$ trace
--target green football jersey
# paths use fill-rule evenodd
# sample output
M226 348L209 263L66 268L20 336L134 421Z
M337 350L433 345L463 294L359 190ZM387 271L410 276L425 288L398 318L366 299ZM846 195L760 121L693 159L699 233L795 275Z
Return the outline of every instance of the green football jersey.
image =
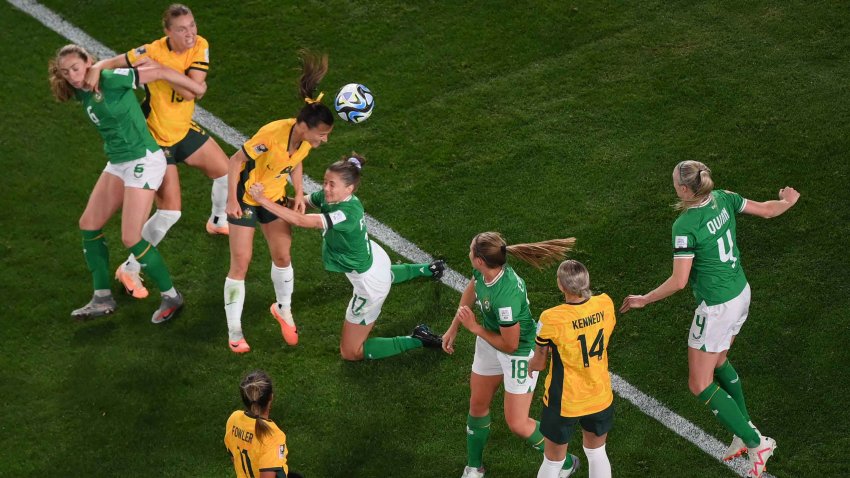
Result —
M488 330L499 333L500 327L505 327L520 323L520 339L518 347L513 355L527 356L529 351L533 348L536 334L536 324L531 315L525 282L515 272L507 263L492 284L486 284L483 275L477 270L473 270L475 285L476 301L483 316L483 327Z
M365 221L363 205L355 195L337 203L326 203L323 190L309 195L311 205L320 209L323 220L323 241L322 256L325 269L329 271L347 273L354 272L363 273L371 267L373 262L372 252Z
M742 212L746 204L746 199L733 192L714 190L706 202L701 205L692 207L683 212L674 223L672 229L672 238L675 258L694 258L689 281L698 303L705 301L707 305L715 305L726 302L738 296L746 286L747 280L743 271L736 239L736 214Z
M88 116L98 130L104 141L104 151L112 164L136 160L145 157L148 151L156 152L159 148L149 131L140 106L132 90L139 85L137 71L132 68L101 71L100 86L102 92L76 90L76 97L82 104Z

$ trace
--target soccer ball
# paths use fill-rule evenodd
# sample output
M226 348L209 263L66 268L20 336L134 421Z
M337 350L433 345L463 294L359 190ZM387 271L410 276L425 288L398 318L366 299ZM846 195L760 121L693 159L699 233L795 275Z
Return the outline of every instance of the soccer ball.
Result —
M362 84L351 83L342 87L335 99L334 103L334 107L337 113L343 120L354 123L360 123L368 119L372 112L374 107L374 98L370 90Z

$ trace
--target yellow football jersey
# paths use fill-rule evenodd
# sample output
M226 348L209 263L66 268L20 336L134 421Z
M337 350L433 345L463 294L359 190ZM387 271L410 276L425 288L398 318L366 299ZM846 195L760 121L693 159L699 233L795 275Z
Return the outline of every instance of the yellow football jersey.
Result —
M249 417L244 411L234 411L227 422L224 440L225 445L232 459L237 478L250 478L259 477L261 471L281 471L285 474L288 474L286 435L280 430L274 422L260 418L271 428L271 433L262 440L258 439L255 433L256 418Z
M560 415L566 417L579 417L602 411L612 403L613 396L608 369L607 346L616 322L613 302L606 293L591 298L580 304L564 304L544 311L541 315L536 342L538 346L549 346L552 355L543 400L547 406L560 408Z
M164 147L173 145L185 137L190 127L195 101L185 99L173 90L170 84L165 81L160 80L145 85L146 95L142 108L147 118L148 127L157 143ZM144 57L149 57L164 66L186 74L191 70L207 72L209 68L209 44L203 37L197 36L195 44L192 48L178 54L171 49L168 36L129 51L125 55L127 61L130 65Z
M247 205L258 206L248 191L252 184L259 182L263 185L266 197L272 201L277 201L285 196L285 189L289 172L308 156L312 146L307 142L302 142L295 153L291 157L288 152L289 139L296 121L292 118L272 122L265 125L251 138L243 144L242 149L244 153L251 161L243 165L242 178L245 192L242 199Z

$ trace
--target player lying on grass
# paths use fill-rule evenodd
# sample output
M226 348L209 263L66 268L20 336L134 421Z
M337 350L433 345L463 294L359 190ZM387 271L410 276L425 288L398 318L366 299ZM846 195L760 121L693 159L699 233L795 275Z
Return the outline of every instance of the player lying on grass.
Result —
M543 396L544 407L541 414L540 429L545 438L544 460L537 474L537 478L557 478L561 476L571 437L577 423L581 425L584 451L589 464L589 478L611 478L611 467L605 447L608 432L612 429L614 414L613 395L608 368L608 347L616 321L613 302L607 294L591 295L589 272L581 262L568 260L561 263L557 273L557 284L564 297L565 303L546 310L540 316L534 356L528 365L531 371L543 371L550 351L552 356ZM579 458L569 454L570 461L577 463Z
M270 307L270 312L279 324L284 339L288 345L296 345L298 340L297 331L291 310L291 299L294 288L294 274L290 252L292 235L290 223L280 219L252 198L248 191L252 184L262 184L270 200L277 204L286 204L286 184L289 177L295 190L295 198L292 204L296 211L304 212L302 162L312 151L326 142L333 128L334 116L328 107L321 103L321 93L317 99L313 99L314 90L327 71L328 58L301 51L302 73L299 80L300 94L306 103L295 118L274 121L265 125L232 156L229 163L227 212L229 220L230 266L224 285L225 310L229 332L229 346L234 353L244 353L251 350L241 330L241 318L245 295L245 279L252 256L255 227L259 224L268 245L271 256L271 278L277 299Z
M504 407L505 419L511 431L539 451L543 453L544 438L540 431L538 422L528 416L537 376L528 370L528 363L534 354L533 347L537 325L531 314L525 282L507 263L508 254L537 267L562 258L574 245L576 239L558 239L528 244L507 245L499 232L485 232L475 236L470 244L469 257L473 270L473 276L462 295L456 315L443 337L443 349L450 354L454 352L454 341L461 325L477 336L470 380L470 401L467 422L467 462L462 478L479 478L484 476L483 454L490 432L490 404L500 385L505 384ZM578 464L568 460L564 465L564 477L571 476ZM475 302L484 320L479 324L471 308Z
M269 212L298 227L319 229L323 231L322 257L326 271L345 273L353 288L353 295L346 310L340 343L340 353L343 359L353 361L385 358L424 346L438 349L442 346L441 336L434 334L424 323L415 327L411 336L387 338L368 338L392 285L420 277L441 278L446 264L439 260L426 264L391 264L389 257L380 245L369 239L363 206L354 194L360 183L365 160L362 156L353 153L329 166L325 172L322 190L303 197L310 207L320 209L320 214L302 214L273 201L262 183L256 183L249 188L253 199Z
M750 287L743 271L736 236L736 214L742 213L767 218L780 216L796 203L801 195L791 187L779 189L779 200L763 202L750 201L731 191L715 190L710 168L698 161L682 161L674 169L672 175L673 185L679 200L676 207L681 213L672 226L673 268L671 276L662 284L645 295L628 295L619 310L623 313L669 297L690 283L698 305L696 309L688 337L689 389L698 399L709 407L724 427L735 435L723 459L727 460L746 452L750 463L749 476L760 477L777 444L772 438L762 436L751 420L746 406L740 377L727 358L727 354L748 316L751 297Z
M145 87L146 97L143 103L148 128L156 141L163 149L168 165L161 185L156 194L157 211L145 222L142 235L149 243L157 246L181 215L181 192L177 164L183 163L200 170L213 181L211 196L212 211L205 229L211 234L228 234L225 211L227 196L227 156L213 138L200 126L192 120L195 103L204 94L196 94L192 89L157 80ZM102 60L93 65L86 77L85 86L97 91L100 69L121 68L148 63L156 63L179 72L198 85L206 87L205 81L209 70L209 45L206 39L199 35L193 14L189 8L181 4L172 4L163 12L162 19L164 37L133 49L109 59ZM116 270L116 277L132 297L141 298L147 297L147 291L140 277L140 264L131 254L128 259Z
M103 139L108 162L95 185L79 223L83 238L83 250L86 262L93 278L94 294L92 300L83 307L72 312L73 318L86 319L112 313L117 306L112 296L108 267L108 251L101 227L121 208L121 240L145 267L161 291L162 303L151 319L155 324L171 319L183 304L183 298L174 288L166 266L155 246L144 239L141 234L143 225L150 211L156 190L162 182L166 166L164 154L147 129L142 111L132 91L136 87L152 82L162 80L200 95L206 88L176 71L153 64L139 68L100 71L100 91L91 91L84 88L84 77L92 66L94 58L82 47L72 44L61 48L49 65L49 80L54 95L58 101L78 100Z

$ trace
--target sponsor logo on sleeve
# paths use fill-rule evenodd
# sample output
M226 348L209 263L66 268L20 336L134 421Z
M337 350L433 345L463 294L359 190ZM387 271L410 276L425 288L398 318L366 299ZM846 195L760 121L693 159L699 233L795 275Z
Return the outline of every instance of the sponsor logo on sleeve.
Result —
M286 446L282 444L282 445L279 446L279 452L278 450L279 459L283 459L285 456L285 454Z
M346 217L343 211L339 211L330 212L329 216L331 220L332 224L336 225L346 220Z
M140 46L134 50L136 56L141 56L145 54L146 54L146 47L144 46Z
M128 68L117 68L113 70L113 73L117 75L128 76L130 71Z
M536 334L539 335L543 325L542 321L538 321L536 325Z
M675 248L679 249L682 248L687 248L688 246L688 240L687 236L675 236Z
M498 309L499 317L500 322L512 322L513 320L512 313L512 309L509 307L503 307Z
M209 61L209 50L208 48L204 50L204 56L205 60L204 61L208 63Z
M256 154L262 154L268 152L268 150L267 146L261 143L254 146L253 149Z

